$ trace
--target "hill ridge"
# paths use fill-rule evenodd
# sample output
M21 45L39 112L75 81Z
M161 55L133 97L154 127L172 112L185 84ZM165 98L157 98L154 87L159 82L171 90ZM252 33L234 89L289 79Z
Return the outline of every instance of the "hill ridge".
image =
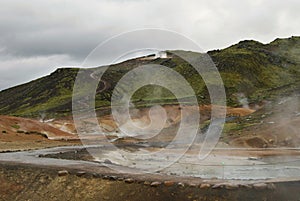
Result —
M241 95L247 98L250 104L259 102L272 97L285 93L293 93L299 84L300 74L300 37L292 36L292 37L281 39L276 39L268 44L264 44L254 40L245 40L221 50L208 51L208 53L216 64L223 79L228 97L227 101L229 106L237 106L241 105L239 96ZM71 106L72 88L79 69L72 67L59 68L50 74L32 81L0 91L0 114L23 116L38 116L42 113L47 113L48 115L61 116L69 115L71 111ZM169 67L183 75L191 85L197 96L200 104L209 104L209 95L200 75L187 63L170 51L167 53L173 55L172 58L159 58L152 60L144 60L137 58L131 59L111 66L103 76L103 80L109 83L108 89L101 94L96 95L96 107L100 108L105 106L109 106L109 98L114 87L117 82L125 73L139 65L144 64L160 64ZM169 92L163 90L163 97L156 97L154 87L145 87L136 92L132 100L141 106L147 106L155 102L172 103L176 102L175 97ZM197 53L185 51L188 54L197 54ZM285 86L290 86L286 89L279 89Z

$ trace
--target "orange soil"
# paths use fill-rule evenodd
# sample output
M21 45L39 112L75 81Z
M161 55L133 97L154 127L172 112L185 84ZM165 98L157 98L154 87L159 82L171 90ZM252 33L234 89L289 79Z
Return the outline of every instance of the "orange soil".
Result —
M36 120L9 116L0 116L0 140L1 148L0 150L12 148L21 148L40 147L38 144L42 144L41 147L47 147L51 144L67 144L71 142L58 143L59 140L77 140L77 145L79 142L74 123L70 118L55 120L51 122L41 122ZM179 105L165 105L164 108L168 117L165 127L170 127L177 124L181 121L181 109ZM114 132L118 130L116 123L111 115L107 115L99 118L99 123L105 132ZM150 122L148 114L149 112L149 107L137 110L132 117L134 121L138 121L146 124ZM242 108L234 108L226 107L228 115L245 116L255 111L253 110ZM201 120L202 122L206 120L210 119L210 115L212 106L208 105L200 106ZM191 119L198 111L195 106L185 106L189 116ZM217 110L222 108L220 106L216 106ZM161 118L158 115L157 118Z
M75 139L75 135L62 131L56 128L45 123L40 122L35 120L17 117L7 116L0 116L0 151L15 150L22 150L40 148L75 144L79 144L79 142L73 141L65 141L67 140L59 141L62 139Z

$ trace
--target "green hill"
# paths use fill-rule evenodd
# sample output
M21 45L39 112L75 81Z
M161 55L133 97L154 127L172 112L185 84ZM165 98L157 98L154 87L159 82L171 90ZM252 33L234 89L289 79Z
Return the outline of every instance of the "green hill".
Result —
M264 44L251 40L243 41L237 44L222 50L216 50L208 52L219 70L224 83L227 96L227 103L231 106L237 106L241 105L240 97L246 97L249 103L258 103L264 100L286 95L294 93L298 89L300 78L300 37L292 37L285 39L277 39L269 44ZM72 104L72 93L73 85L79 69L73 68L60 68L51 74L28 83L4 90L0 92L0 114L4 114L31 117L46 114L49 116L61 116L70 115ZM105 107L110 105L110 98L115 85L124 74L134 68L142 64L160 64L169 67L183 75L193 88L200 104L209 104L209 94L202 79L190 65L176 55L171 51L167 54L172 58L159 58L150 60L143 58L132 59L118 64L112 65L103 75L102 80L107 84L105 90L97 94L96 99L96 107L99 108ZM156 103L176 103L176 100L172 93L161 87L155 86L145 86L137 91L131 99L136 105L141 107L150 105ZM191 52L184 52L192 57L199 53ZM100 82L99 89L103 87ZM89 68L85 71L91 71Z

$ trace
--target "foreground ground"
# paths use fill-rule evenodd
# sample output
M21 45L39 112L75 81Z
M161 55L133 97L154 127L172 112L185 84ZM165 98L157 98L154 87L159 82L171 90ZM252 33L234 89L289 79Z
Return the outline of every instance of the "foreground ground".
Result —
M245 185L238 188L227 189L221 186L217 186L214 188L203 185L190 185L168 182L155 185L153 183L135 180L133 181L123 178L107 177L103 175L78 172L74 171L70 171L66 174L58 173L59 169L51 168L45 168L24 165L0 164L0 200L6 201L9 200L29 200L33 201L44 200L109 200L116 201L123 200L133 201L174 200L182 201L187 200L243 200L247 201L258 200L270 200L274 201L279 200L299 200L300 194L299 190L300 182L280 182L266 188L258 186L256 187Z

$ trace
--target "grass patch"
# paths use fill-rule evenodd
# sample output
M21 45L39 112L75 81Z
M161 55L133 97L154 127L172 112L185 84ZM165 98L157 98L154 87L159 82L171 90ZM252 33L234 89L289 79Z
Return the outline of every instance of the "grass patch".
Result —
M11 127L15 129L20 129L20 126L17 124L11 125Z

